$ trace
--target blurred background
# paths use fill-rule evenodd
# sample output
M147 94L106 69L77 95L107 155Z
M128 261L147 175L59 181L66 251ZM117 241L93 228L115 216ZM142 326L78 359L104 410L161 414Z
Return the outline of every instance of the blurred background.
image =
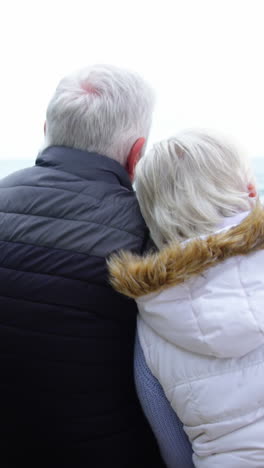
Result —
M0 2L0 37L1 59L0 108L1 139L0 152L0 178L20 168L33 164L42 143L45 115L47 104L59 80L67 73L93 63L110 63L137 71L147 79L155 90L157 98L153 126L149 141L149 147L153 142L172 135L180 129L194 127L210 129L219 132L235 142L245 154L251 157L260 188L264 190L264 141L263 137L264 81L263 53L264 35L264 0L155 0L61 0L29 1L9 0Z

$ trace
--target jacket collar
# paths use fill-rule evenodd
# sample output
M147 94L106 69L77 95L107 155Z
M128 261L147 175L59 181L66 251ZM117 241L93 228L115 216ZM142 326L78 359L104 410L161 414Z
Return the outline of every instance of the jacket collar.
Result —
M230 228L239 224L251 213L248 211L244 211L246 212L242 212L230 217L225 217L222 222L218 227L218 231L225 229L230 229Z
M111 284L118 291L132 298L138 298L147 294L161 291L185 282L195 275L203 273L207 269L234 256L247 254L264 249L264 211L262 206L259 202L254 209L238 225L225 229L205 238L197 238L184 243L172 243L156 253L149 254L143 257L137 256L128 252L122 252L113 256L108 263Z
M84 179L91 180L101 181L112 184L119 184L131 191L134 191L128 175L124 168L116 161L108 157L93 152L89 152L64 146L50 146L39 154L36 160L36 165L53 168L59 170L73 174Z

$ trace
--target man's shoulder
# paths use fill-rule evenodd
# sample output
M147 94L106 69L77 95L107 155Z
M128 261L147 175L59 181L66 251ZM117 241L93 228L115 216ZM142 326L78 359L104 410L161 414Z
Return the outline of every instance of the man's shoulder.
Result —
M127 250L132 250L141 254L146 249L149 241L149 232L142 216L135 192L129 191L121 187L119 187L107 194L103 201L98 213L102 217L102 221L110 230L115 229L115 236L117 240L116 244L112 250L118 250L122 249Z

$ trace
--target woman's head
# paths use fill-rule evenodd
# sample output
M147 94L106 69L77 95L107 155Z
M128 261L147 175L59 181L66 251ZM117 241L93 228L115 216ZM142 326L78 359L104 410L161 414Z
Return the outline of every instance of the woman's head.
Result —
M153 239L158 247L173 240L182 240L212 233L221 222L223 218L251 209L255 200L249 196L248 186L254 183L254 178L248 166L247 160L232 147L219 139L204 133L193 131L186 131L165 141L156 144L150 152L144 156L138 164L136 171L136 189L142 213L150 229Z

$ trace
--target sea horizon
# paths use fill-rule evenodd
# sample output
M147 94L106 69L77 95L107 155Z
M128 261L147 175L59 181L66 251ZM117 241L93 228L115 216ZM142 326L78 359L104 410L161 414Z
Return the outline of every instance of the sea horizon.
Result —
M36 157L32 158L22 159L16 159L0 160L0 179L4 178L12 173L35 165ZM250 161L256 178L257 186L260 196L260 197L264 203L264 156L262 157L251 158Z

